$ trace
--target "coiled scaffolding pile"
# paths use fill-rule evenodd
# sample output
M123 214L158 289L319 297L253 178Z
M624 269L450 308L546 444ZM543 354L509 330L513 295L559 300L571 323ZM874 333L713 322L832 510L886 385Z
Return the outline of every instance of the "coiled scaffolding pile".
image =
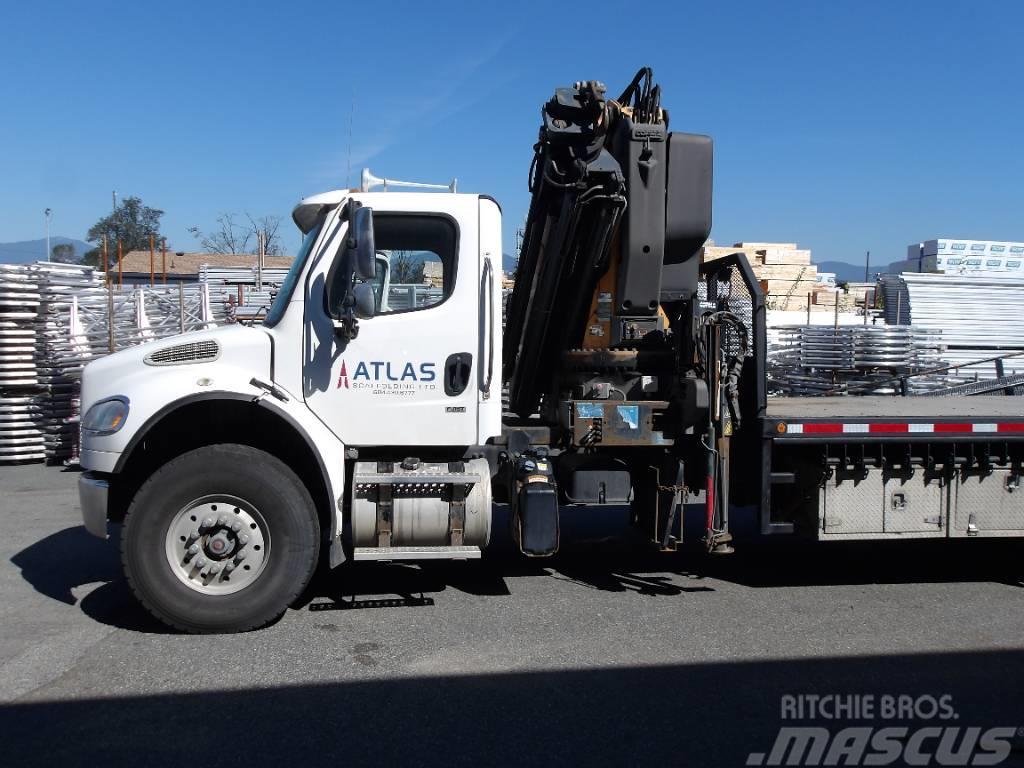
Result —
M941 332L909 326L792 326L773 328L770 333L768 354L769 390L776 394L798 395L841 394L923 394L947 386L947 377L941 373L924 373L941 365Z
M228 301L223 289L198 283L153 287L105 287L99 274L90 267L39 262L32 265L0 266L0 462L43 460L72 462L78 459L81 369L91 360L134 345L228 322Z
M41 297L38 288L27 267L10 265L0 265L0 462L45 459L45 441L42 421L44 404L39 397L42 392L36 361L36 337L35 324Z

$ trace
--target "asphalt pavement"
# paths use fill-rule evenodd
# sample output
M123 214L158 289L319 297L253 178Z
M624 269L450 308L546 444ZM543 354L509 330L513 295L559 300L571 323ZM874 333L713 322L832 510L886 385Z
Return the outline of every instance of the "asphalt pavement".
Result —
M743 765L770 749L786 717L784 695L903 696L917 702L948 695L960 725L1024 727L1024 542L1010 541L852 543L809 546L739 541L736 555L710 558L694 552L660 555L603 535L598 512L583 510L567 516L563 555L549 561L526 561L498 540L495 556L477 563L348 564L318 580L305 598L273 626L239 635L193 637L167 631L135 603L120 571L116 541L94 539L79 524L75 472L39 465L0 467L0 760L5 765L281 765L284 761L344 765ZM1024 752L1014 750L1002 765L1024 764ZM906 723L929 721L919 710Z

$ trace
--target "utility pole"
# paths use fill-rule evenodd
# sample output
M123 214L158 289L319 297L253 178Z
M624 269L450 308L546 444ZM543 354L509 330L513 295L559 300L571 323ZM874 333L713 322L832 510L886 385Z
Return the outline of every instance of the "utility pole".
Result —
M869 272L870 268L870 253L869 249L866 253L865 272L865 283L870 282Z
M116 190L112 190L112 215L110 220L111 226L111 248L113 248L115 240L120 248L120 241L117 236L116 227L116 223L117 195Z
M263 291L263 269L265 258L265 250L264 235L262 231L257 231L257 245L258 249L257 253L256 274L256 291Z
M51 261L50 236L50 221L52 214L52 209L46 208L44 212L46 227L46 260L47 262Z

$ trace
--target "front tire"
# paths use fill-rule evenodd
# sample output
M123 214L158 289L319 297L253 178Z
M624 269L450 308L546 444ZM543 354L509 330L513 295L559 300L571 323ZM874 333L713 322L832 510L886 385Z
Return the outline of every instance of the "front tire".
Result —
M308 490L282 461L263 451L243 445L221 444L196 449L170 461L150 477L138 491L126 515L121 540L122 561L129 584L143 605L157 618L175 629L195 633L239 632L261 627L281 615L306 587L317 565L320 538L317 514Z

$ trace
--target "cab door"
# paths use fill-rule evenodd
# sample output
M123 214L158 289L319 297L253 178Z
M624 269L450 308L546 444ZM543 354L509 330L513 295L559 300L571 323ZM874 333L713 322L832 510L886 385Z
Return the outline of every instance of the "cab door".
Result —
M305 308L303 359L304 397L309 408L347 445L406 446L472 445L477 439L480 268L478 254L477 196L448 194L372 193L354 196L359 202L373 209L375 247L379 266L373 286L376 303L375 316L359 320L358 335L350 341L335 332L326 296L340 296L344 292L327 288L346 271L339 268L345 233L334 239L340 245L332 258L324 258L308 275Z

